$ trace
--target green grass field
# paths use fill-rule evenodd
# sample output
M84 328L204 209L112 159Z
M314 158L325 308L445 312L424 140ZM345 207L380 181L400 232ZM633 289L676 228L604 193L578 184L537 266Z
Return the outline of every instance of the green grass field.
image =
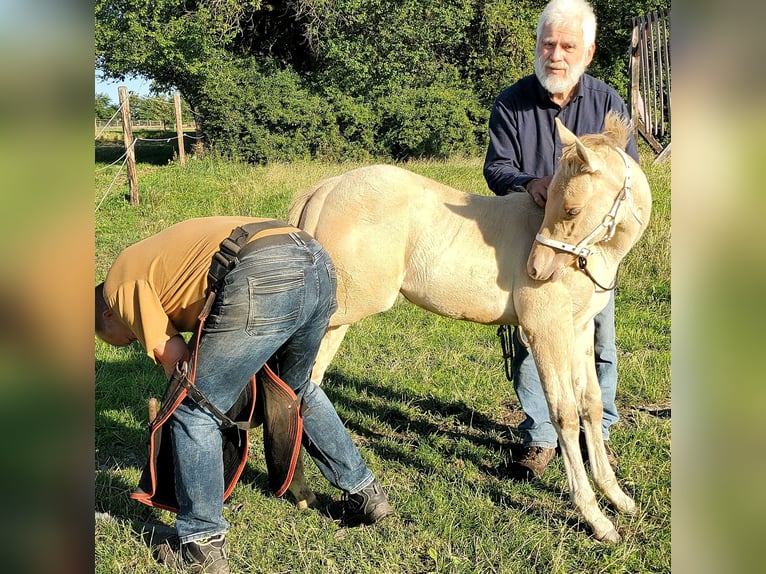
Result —
M397 516L372 527L342 530L315 510L297 511L293 505L268 494L260 430L253 431L249 465L228 502L230 561L233 573L386 573L669 572L671 568L670 341L670 164L653 166L648 155L643 162L653 188L654 208L649 230L623 263L617 296L617 330L620 380L617 399L622 421L614 426L610 443L620 462L617 478L640 506L635 516L617 515L607 508L624 540L614 547L596 542L571 506L563 462L557 457L543 479L522 485L500 477L496 471L515 435L522 414L512 387L505 379L496 328L438 317L400 300L390 312L365 319L352 327L323 384L365 458L386 489ZM285 218L292 195L326 177L350 170L358 164L284 164L256 167L209 158L188 160L186 166L138 164L140 206L129 206L124 176L109 190L117 166L95 172L96 279L103 279L112 260L124 247L180 220L196 216L240 214ZM173 526L173 514L147 508L127 497L137 483L146 455L147 398L164 394L163 373L138 347L112 348L96 340L96 513L96 573L163 573L139 532L146 521ZM415 162L403 166L470 193L488 194L481 172L481 159L440 162ZM339 496L307 458L307 478L323 503Z

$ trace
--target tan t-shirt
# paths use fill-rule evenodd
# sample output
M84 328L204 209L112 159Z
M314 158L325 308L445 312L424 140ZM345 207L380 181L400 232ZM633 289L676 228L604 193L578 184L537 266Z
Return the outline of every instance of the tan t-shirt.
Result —
M213 254L217 251L220 243L238 226L267 220L264 218L234 217L208 217L187 220L174 225L127 248L118 256L107 275L104 287L105 300L111 311L130 328L149 356L156 361L152 350L177 334L196 330L198 316L204 306L208 272Z

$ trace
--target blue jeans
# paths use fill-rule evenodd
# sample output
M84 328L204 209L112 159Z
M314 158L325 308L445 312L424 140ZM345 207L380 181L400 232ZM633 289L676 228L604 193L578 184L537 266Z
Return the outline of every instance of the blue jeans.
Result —
M517 427L522 432L524 445L553 448L557 446L557 434L550 420L549 412L534 360L528 348L521 344L518 338L518 330L514 329L513 339L514 355L512 366L514 388L527 418ZM614 318L614 292L612 292L606 308L595 317L594 348L597 375L602 397L603 408L602 433L604 440L609 440L609 427L619 419L615 402L617 382L617 359Z
M215 301L200 338L195 384L220 411L225 412L232 406L250 379L273 354L278 357L280 378L292 388L301 402L303 418L303 445L328 481L341 490L354 493L367 486L374 478L325 393L308 379L319 347L329 322L329 318L337 307L335 267L329 257L316 241L304 242L298 234L290 234L291 243L271 246L249 253L228 273ZM182 544L226 532L230 524L222 517L224 485L221 435L218 420L208 411L187 398L178 408L170 420L175 454L176 492L180 507L176 520L177 531Z

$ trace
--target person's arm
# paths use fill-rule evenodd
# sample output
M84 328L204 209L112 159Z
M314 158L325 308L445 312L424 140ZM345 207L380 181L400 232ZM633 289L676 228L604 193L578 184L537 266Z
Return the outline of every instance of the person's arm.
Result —
M485 160L483 171L484 176L490 190L497 195L504 195L517 191L526 191L524 186L535 177L521 171L521 146L518 136L518 131L511 111L499 97L492 109L489 122L489 144Z
M168 379L173 372L175 367L179 361L184 361L189 359L189 352L187 344L181 335L175 335L168 340L158 345L153 349L153 353L156 360L163 368Z
M530 180L525 186L526 190L538 206L544 208L547 200L548 188L552 179L552 175L542 177Z

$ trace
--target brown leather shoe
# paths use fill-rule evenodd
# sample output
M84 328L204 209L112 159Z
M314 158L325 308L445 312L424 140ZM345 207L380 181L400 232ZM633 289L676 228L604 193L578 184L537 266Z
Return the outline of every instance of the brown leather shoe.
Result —
M508 467L511 478L522 481L530 480L533 478L539 478L555 455L557 449L534 446L526 446L522 448L521 454L518 460L513 460Z

